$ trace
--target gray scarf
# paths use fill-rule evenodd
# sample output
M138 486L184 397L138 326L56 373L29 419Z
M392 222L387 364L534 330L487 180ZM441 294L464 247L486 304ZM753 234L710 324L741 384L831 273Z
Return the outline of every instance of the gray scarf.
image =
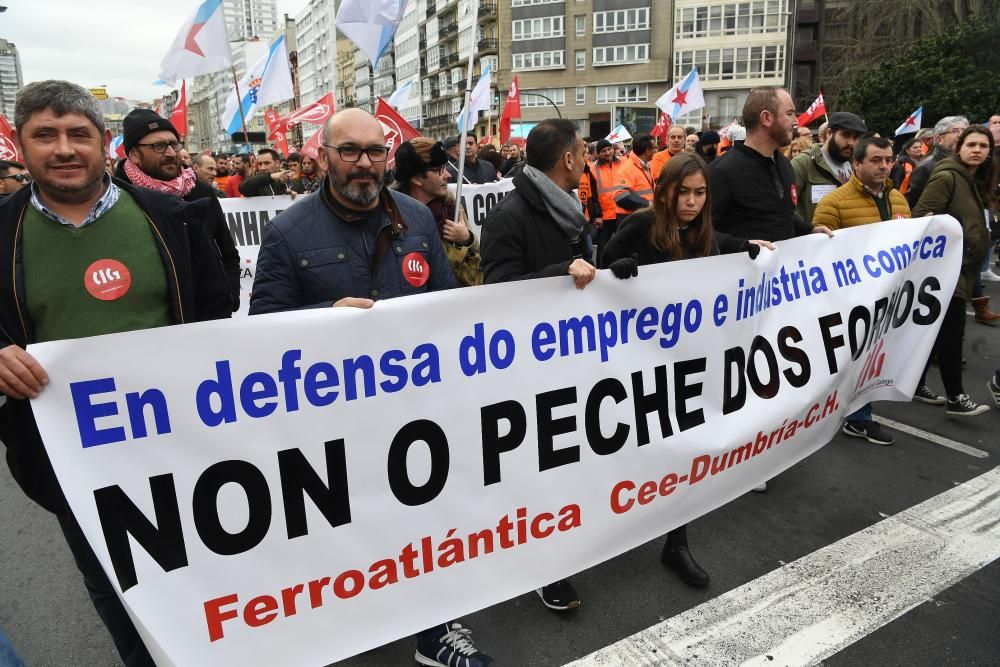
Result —
M586 222L580 202L570 193L558 187L551 179L538 169L525 164L522 173L538 190L548 213L557 225L571 241L578 241Z

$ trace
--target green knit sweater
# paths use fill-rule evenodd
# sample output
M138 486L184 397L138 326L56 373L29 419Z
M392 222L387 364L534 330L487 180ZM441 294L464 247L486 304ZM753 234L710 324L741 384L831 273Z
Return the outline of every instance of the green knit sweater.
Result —
M77 338L167 325L172 323L166 273L149 224L144 213L129 194L122 191L116 204L95 221L82 227L72 227L50 220L29 205L24 220L22 255L26 308L34 329L34 342Z

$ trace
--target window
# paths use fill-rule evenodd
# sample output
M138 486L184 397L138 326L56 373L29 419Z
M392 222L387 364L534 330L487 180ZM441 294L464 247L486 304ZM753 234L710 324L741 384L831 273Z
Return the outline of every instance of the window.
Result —
M586 65L586 51L582 49L575 51L575 66L577 70L581 70L585 69Z
M564 51L560 50L558 51L548 51L513 54L512 59L512 70L518 71L552 69L564 69Z
M586 15L575 15L576 37L582 37L586 35Z
M783 32L788 22L788 0L756 0L751 2L735 2L703 7L689 7L678 9L675 15L675 36L680 39L688 38L725 36Z
M649 8L639 8L635 9L594 12L594 19L593 30L595 34L649 29L650 25L649 18Z
M575 90L575 101L577 105L582 105L586 104L586 87L577 87Z
M719 97L719 111L718 116L722 119L733 119L737 117L737 101L735 97L729 96Z
M646 102L648 99L648 86L645 84L625 84L627 85L596 86L596 102L599 104L608 104L628 102Z
M731 48L699 49L676 52L674 78L678 81L689 73L692 67L697 66L701 80L712 81L742 79L757 79L782 78L784 74L784 61L785 49L784 45Z
M564 36L564 16L551 16L551 17L517 20L512 21L512 29L513 41L518 41L541 38L554 37L560 37Z
M555 89L545 89L523 90L521 92L524 96L521 100L522 107L539 107L550 106L550 102L544 98L549 97L557 106L563 106L565 102L565 91L561 88ZM545 97L538 96L543 94Z
M511 7L519 7L537 5L548 4L552 4L564 2L564 0L512 0Z
M613 65L642 62L648 61L649 44L635 44L637 45L599 47L593 48L593 64L595 67L600 66Z

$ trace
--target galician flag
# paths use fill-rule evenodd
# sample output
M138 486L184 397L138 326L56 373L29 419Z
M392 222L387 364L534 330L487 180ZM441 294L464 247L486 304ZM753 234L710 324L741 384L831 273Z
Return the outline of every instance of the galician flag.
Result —
M409 99L413 81L412 79L407 81L396 89L391 95L387 102L391 106L397 110L406 105Z
M159 79L163 82L172 85L178 80L216 72L231 66L232 60L221 0L205 0L199 6L192 17L182 26L173 43L161 64Z
M471 113L467 113L465 108L462 109L456 118L456 122L458 126L459 132L463 132L463 123L465 132L472 132L479 117L479 112L487 110L490 104L490 95L491 67L488 63L483 70L480 78L473 90L470 96L470 105Z
M618 143L623 142L632 138L626 127L622 124L619 124L605 139L613 143Z
M896 130L894 136L898 136L905 134L914 133L921 129L923 108L921 106L908 117Z
M697 68L696 66L687 74L681 82L669 90L657 100L656 106L676 120L684 114L703 108L705 103Z
M230 135L242 131L242 120L238 109L242 105L244 118L249 122L259 105L275 104L292 98L294 94L286 46L285 38L283 34L271 45L266 53L248 71L239 82L239 90L242 97L238 106L235 89L230 92L222 120L223 126Z
M356 45L368 58L373 69L377 66L379 59L392 43L394 33L403 17L406 0L342 0L335 18L335 26Z

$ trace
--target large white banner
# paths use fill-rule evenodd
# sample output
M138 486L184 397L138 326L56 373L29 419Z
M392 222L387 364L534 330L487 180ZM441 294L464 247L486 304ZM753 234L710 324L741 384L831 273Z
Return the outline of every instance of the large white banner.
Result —
M379 302L370 310L333 307L30 346L51 381L32 406L48 451L74 513L159 665L324 665L520 594L616 556L718 507L791 466L830 440L844 415L873 400L910 400L956 281L962 253L961 228L949 217L890 222L792 240L757 258L726 256L642 267L639 278L621 281L605 271L580 292L569 277L449 291Z

